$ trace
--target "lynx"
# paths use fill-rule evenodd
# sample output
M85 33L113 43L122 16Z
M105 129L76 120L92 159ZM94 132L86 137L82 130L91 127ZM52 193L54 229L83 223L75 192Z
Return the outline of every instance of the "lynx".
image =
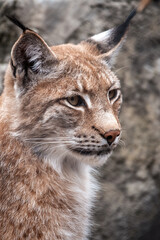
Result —
M4 90L0 100L0 192L0 240L7 240L61 240L85 240L89 237L91 222L91 212L95 199L95 193L97 189L97 185L93 175L95 166L100 166L105 163L118 143L121 133L121 128L118 116L122 102L122 98L119 80L112 71L110 65L114 56L124 40L130 21L135 14L134 10L122 25L96 35L76 45L72 44L67 44L49 47L45 41L35 32L26 27L16 19L10 17L10 20L20 27L23 32L13 47L11 53L11 59L5 75Z

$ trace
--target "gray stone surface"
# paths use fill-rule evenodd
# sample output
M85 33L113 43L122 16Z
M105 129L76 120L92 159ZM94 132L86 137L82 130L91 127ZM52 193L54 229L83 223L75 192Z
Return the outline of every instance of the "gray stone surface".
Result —
M92 235L90 239L95 240L160 240L160 230L159 226L160 222L160 25L160 7L153 4L143 13L136 16L132 23L128 33L128 37L117 60L117 63L114 69L121 80L124 101L121 116L121 121L123 128L123 140L107 163L101 170L101 174L98 178L102 186L102 191L99 193L97 203L94 210L94 217L96 224L93 228ZM17 1L17 14L29 27L37 30L47 41L50 45L67 42L72 42L76 43L92 35L112 27L121 23L135 5L137 1L121 0L117 1L105 0L81 0L37 1ZM3 33L6 37L6 41L4 46L6 50L3 57L1 34L0 36L0 73L3 65L9 60L8 53L18 34L17 30L6 23Z

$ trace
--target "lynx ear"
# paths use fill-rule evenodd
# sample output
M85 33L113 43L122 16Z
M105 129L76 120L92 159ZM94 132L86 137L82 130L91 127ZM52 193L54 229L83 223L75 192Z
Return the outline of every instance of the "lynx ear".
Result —
M136 14L136 10L134 9L127 18L124 23L116 27L109 30L96 35L95 35L84 42L86 42L92 44L93 47L94 45L94 50L96 47L96 55L98 51L99 58L104 58L104 59L110 62L112 62L113 58L117 53L121 46L125 38L128 27L131 20L135 15Z
M22 88L27 88L32 83L40 78L42 78L50 73L53 68L53 67L58 61L54 53L53 52L40 36L33 31L25 27L16 19L10 18L10 20L20 27L23 31L23 33L14 45L12 49L11 56L11 65L16 84L18 86Z
M16 70L15 74L17 75L22 74L23 71L25 75L26 74L30 71L35 74L44 74L46 75L50 70L51 65L57 61L56 57L49 47L48 46L39 35L32 31L28 30L23 33L15 44L12 49L11 55L12 63Z

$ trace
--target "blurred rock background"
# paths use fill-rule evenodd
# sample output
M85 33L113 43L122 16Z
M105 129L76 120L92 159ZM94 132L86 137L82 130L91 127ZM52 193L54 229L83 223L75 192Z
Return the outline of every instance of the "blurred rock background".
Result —
M160 4L152 4L142 14L138 14L132 22L126 42L119 55L116 65L114 69L121 80L124 100L121 116L121 120L123 128L123 143L117 148L112 156L105 166L101 169L101 173L98 177L103 190L99 193L97 203L93 212L95 224L93 228L90 240L160 240L160 16ZM18 37L20 33L18 29L3 16L7 14L15 15L31 28L37 31L50 45L68 42L76 43L91 36L121 23L137 3L139 1L121 0L112 1L107 0L22 0L0 0L0 91L2 91L4 74L9 58L11 47Z

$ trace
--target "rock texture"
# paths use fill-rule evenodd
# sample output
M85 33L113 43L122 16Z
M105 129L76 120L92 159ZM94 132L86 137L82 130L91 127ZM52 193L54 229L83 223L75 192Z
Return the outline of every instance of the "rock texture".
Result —
M102 190L99 194L97 202L94 211L94 217L96 225L93 228L91 240L160 240L160 230L159 226L160 222L160 28L159 5L153 4L142 14L138 14L133 21L128 33L128 37L122 50L117 60L117 63L114 69L121 80L124 102L121 114L121 120L123 128L123 141L112 156L106 165L102 168L99 178L102 186ZM9 1L9 13L13 4L13 10L28 27L35 29L45 38L50 45L68 42L72 42L76 43L91 36L121 23L135 5L137 1L121 0L114 1L108 0L67 0L47 1L30 0L26 1ZM1 80L7 62L11 46L14 42L18 34L17 30L1 16L0 21L1 24L3 18L4 28L0 28L0 74ZM5 2L0 0L0 6Z

